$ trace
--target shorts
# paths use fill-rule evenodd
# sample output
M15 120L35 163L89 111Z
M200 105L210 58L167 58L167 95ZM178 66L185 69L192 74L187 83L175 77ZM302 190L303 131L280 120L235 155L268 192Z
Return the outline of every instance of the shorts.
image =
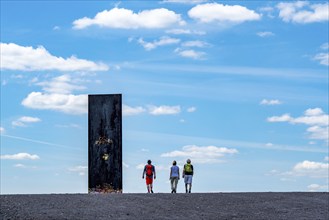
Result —
M192 183L192 179L193 175L186 175L185 174L184 179L185 184L191 184Z
M152 184L153 182L153 176L150 177L146 176L145 180L146 178L146 185Z

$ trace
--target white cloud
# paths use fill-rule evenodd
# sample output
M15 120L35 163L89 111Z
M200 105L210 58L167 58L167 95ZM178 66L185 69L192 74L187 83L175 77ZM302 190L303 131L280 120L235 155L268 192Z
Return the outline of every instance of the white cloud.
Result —
M277 5L277 7L280 11L279 16L283 21L287 22L291 22L304 24L308 23L319 22L328 21L329 19L329 5L328 3L320 4L311 4L307 1L297 1L292 3L288 2L282 2Z
M274 36L274 33L273 33L269 31L265 31L263 32L258 32L257 35L261 37L267 37Z
M175 25L184 25L185 23L181 18L181 16L170 10L163 8L148 10L141 11L135 14L132 10L121 8L114 8L110 10L105 10L96 14L97 15L93 18L86 17L73 21L73 29L83 29L93 25L106 28L132 29L145 28L149 29L156 28L164 28L169 27Z
M264 99L259 103L262 105L279 105L283 103L279 100L270 100Z
M174 51L177 53L181 56L183 57L195 59L196 60L203 59L206 54L206 53L193 50L192 49L186 50L178 48Z
M87 173L88 167L86 166L74 166L76 167L68 168L68 171L72 172L76 172L77 173L81 176L83 176Z
M307 130L310 134L309 138L311 139L324 140L328 141L329 137L329 129L328 125L327 127L315 126L311 126L313 127L309 127Z
M64 113L71 114L83 114L87 113L88 109L88 95L84 95L62 94L49 94L38 92L32 92L22 101L22 105L26 107L34 109L49 110L59 111Z
M273 7L262 7L258 9L260 10L258 11L262 12L262 16L265 15L267 15L267 17L272 18L272 19L276 17L273 15L274 9Z
M281 116L274 116L267 118L267 121L270 122L288 122L292 120L292 118L289 114L285 114Z
M2 127L0 127L0 134L4 133L5 131L6 130Z
M23 127L28 125L26 124L32 123L39 122L42 120L36 117L24 116L22 117L21 117L18 119L12 122L13 127L14 126L18 126Z
M180 39L168 37L169 36L163 36L157 41L149 42L145 42L141 37L138 41L138 43L142 45L146 50L152 50L160 46L170 45L179 43L180 41Z
M313 60L320 61L318 62L322 65L329 66L329 55L328 51L329 47L329 43L325 43L320 46L320 49L325 51L326 52L322 52L317 54L313 57Z
M184 34L191 35L189 34L200 35L204 35L207 33L203 31L190 30L188 29L169 29L171 30L167 30L166 33L170 34L174 34L179 35Z
M215 3L206 3L208 4L203 4L195 6L190 10L188 12L188 16L202 23L208 23L213 22L220 23L237 24L242 23L248 21L258 20L262 17L254 11L242 6L238 5L226 5Z
M195 41L187 41L183 43L182 44L183 47L197 47L201 48L210 46L210 44L206 42L197 40Z
M294 166L292 171L294 175L299 176L307 176L317 178L327 178L328 176L329 164L327 163L316 162L305 160L305 161L298 163Z
M311 184L307 186L308 190L312 192L326 190L324 191L328 191L328 185L327 185Z
M326 161L329 161L329 156L327 156L323 159Z
M320 108L316 108L312 109L308 109L303 113L307 116L318 116L324 114L323 110Z
M324 141L328 142L329 136L329 115L324 113L322 109L320 108L314 108L312 109L308 109L305 111L303 116L298 117L294 118L289 115L290 114L285 114L281 116L275 116L267 118L268 123L269 122L288 122L294 124L304 124L310 126L307 130L310 134L309 138L312 139L324 140Z
M315 60L320 62L320 64L327 66L329 66L329 53L320 53L316 54L313 58Z
M23 100L21 104L26 107L34 109L48 110L52 110L61 112L69 114L83 114L87 113L88 103L88 95L84 94L78 95L70 94L75 90L81 90L85 89L85 87L77 84L82 82L81 77L73 77L69 75L60 75L62 76L55 77L47 81L39 82L37 80L34 84L42 87L43 92L32 92Z
M161 154L161 157L180 157L189 158L195 163L214 163L221 162L220 159L221 158L228 154L235 154L239 152L236 149L230 148L211 146L205 146L187 145L182 148L182 150L178 150L166 153Z
M15 164L14 167L19 168L26 168L26 166L22 164Z
M187 109L188 110L186 111L191 113L196 111L196 107L191 107Z
M37 155L36 154L32 155L28 153L16 153L18 154L8 155L1 155L0 157L1 159L18 160L25 160L23 159L36 160L41 158Z
M35 83L37 85L42 86L44 91L48 93L64 94L68 94L75 90L82 90L86 87L73 84L74 81L70 75L60 75L62 76L55 77L50 81Z
M123 104L122 109L122 114L125 116L137 115L146 111L146 109L140 106L134 107L133 107Z
M105 71L109 69L109 67L102 63L97 63L72 56L68 58L57 57L50 54L44 47L40 46L36 48L30 47L26 47L22 46L12 43L1 43L1 69L13 70L30 71L47 71L51 70L60 71Z
M169 115L178 114L182 111L181 110L180 106L169 106L163 105L161 106L148 106L148 110L150 114L155 115Z

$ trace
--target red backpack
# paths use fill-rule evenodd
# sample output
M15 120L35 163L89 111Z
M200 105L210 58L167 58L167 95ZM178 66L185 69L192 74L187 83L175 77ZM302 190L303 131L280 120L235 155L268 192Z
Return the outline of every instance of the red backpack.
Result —
M146 175L148 176L152 176L153 175L153 171L152 167L154 166L151 165L146 165Z

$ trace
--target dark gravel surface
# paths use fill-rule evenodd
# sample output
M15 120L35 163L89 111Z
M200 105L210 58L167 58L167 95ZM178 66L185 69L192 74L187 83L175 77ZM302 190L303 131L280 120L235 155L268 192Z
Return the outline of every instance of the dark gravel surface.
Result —
M297 220L308 219L313 220L318 219L329 220L329 193L311 193L293 192L291 193L203 193L181 194L165 194L161 193L149 194L60 194L38 195L1 195L1 208L0 219L80 219L162 219L251 219L255 220L260 219L286 219Z

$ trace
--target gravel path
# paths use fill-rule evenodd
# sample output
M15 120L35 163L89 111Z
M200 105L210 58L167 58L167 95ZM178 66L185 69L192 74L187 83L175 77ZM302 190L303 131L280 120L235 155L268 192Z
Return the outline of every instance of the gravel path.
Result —
M271 219L275 220L284 219L318 219L329 220L329 193L308 193L294 192L292 193L203 193L181 194L166 194L162 193L148 194L60 194L38 195L0 195L1 206L0 219L78 219L80 220L89 219L95 220L100 219L211 219Z

